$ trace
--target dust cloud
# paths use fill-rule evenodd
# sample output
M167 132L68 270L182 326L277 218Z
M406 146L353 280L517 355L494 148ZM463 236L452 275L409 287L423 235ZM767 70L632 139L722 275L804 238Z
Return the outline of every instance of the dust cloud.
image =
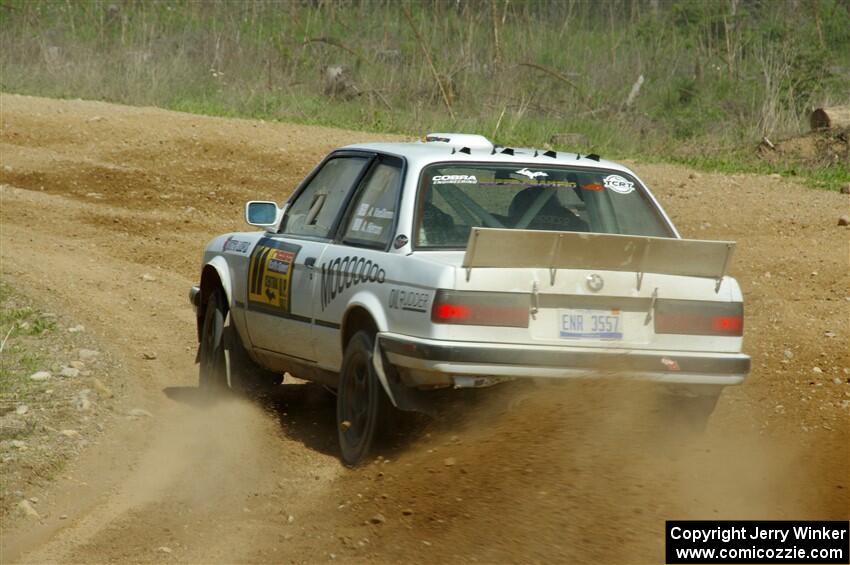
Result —
M811 483L842 484L844 478L818 476L811 455L813 446L787 439L768 438L727 418L722 426L710 425L705 435L683 434L673 428L661 408L664 399L659 386L638 382L580 380L536 387L511 386L484 391L449 409L444 418L426 427L419 441L396 454L370 464L362 478L348 477L353 490L371 492L375 502L362 509L362 516L371 511L401 517L403 525L417 533L410 549L439 560L476 559L484 561L657 562L663 554L664 521L670 519L846 519L847 508L834 494L810 488Z
M162 562L165 550L177 552L188 562L240 562L260 546L273 553L254 560L267 561L272 558L279 532L291 523L290 516L297 515L299 519L307 513L303 503L290 501L283 493L296 489L307 501L324 500L328 487L342 470L340 465L315 465L317 457L308 450L304 457L292 458L292 447L297 440L285 433L286 406L291 402L298 407L298 425L303 428L308 420L316 420L305 386L283 387L276 398L262 399L232 394L211 400L195 387L169 387L164 392L173 401L167 413L158 413L150 424L150 442L119 491L110 494L110 519L94 528L96 534L73 550L68 559L72 562L87 562L94 556L109 555L112 562ZM292 466L300 466L303 472L293 473ZM304 471L312 467L318 470L309 474Z

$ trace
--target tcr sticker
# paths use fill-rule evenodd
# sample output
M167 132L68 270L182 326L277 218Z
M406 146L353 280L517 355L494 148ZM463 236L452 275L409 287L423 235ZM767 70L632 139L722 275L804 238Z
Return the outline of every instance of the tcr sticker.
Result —
M620 194L628 194L634 191L634 183L618 175L609 175L603 179L604 187Z
M477 184L478 181L475 175L437 175L432 177L432 184L436 185L439 184Z

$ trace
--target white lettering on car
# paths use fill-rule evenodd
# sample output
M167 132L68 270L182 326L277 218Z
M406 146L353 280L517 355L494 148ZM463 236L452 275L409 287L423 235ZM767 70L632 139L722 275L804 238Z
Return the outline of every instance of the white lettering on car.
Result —
M228 237L223 246L223 251L227 252L244 253L250 248L250 242L241 240L234 239L233 236Z
M628 194L634 191L634 183L618 175L609 175L603 179L604 187L620 194Z
M439 184L477 184L478 182L477 177L473 175L437 175L432 177L432 184L436 185Z

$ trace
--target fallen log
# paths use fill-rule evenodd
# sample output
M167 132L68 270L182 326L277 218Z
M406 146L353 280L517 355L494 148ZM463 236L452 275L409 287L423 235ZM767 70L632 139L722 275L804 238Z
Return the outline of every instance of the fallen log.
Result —
M810 117L810 123L812 130L839 128L850 128L850 105L845 106L839 106L818 108L813 111Z

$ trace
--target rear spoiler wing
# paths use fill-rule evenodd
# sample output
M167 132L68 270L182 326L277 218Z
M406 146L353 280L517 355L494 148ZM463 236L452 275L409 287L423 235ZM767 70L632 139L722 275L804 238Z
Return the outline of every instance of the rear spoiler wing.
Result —
M723 277L726 273L735 246L735 242L695 240L594 233L483 228L472 228L462 264L468 281L473 268L546 268L550 270L550 279L553 284L558 268L591 269L636 272L638 291L645 272L716 279L715 291L718 291Z

